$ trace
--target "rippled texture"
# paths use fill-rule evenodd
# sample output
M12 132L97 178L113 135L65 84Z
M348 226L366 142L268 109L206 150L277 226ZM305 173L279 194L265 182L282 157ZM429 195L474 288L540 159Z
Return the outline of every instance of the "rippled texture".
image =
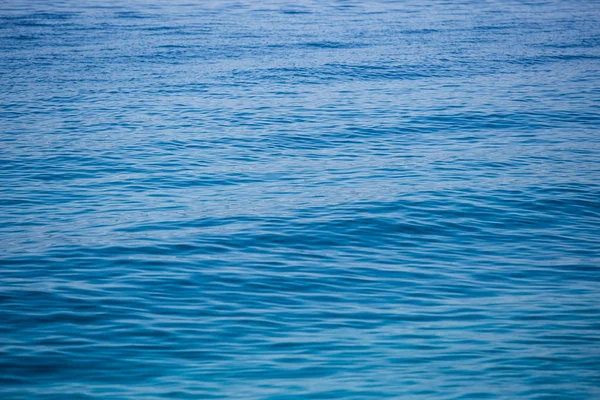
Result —
M58 0L40 1L6 0L0 6L0 260L0 398L5 399L485 399L600 399L600 4L596 1L347 1L191 2Z

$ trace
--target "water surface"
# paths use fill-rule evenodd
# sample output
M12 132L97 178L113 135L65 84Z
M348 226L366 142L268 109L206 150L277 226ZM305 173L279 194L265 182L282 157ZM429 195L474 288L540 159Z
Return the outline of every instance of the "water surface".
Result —
M322 1L210 2L7 0L0 7L0 395L4 399L600 399L600 19L598 1Z

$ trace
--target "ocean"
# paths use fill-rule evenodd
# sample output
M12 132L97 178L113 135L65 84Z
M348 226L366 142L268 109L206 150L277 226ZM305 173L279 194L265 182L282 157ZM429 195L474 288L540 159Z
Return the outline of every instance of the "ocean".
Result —
M238 399L243 400L362 399L600 399L600 2L575 0L431 1L342 0L192 1L3 0L0 11L0 399Z

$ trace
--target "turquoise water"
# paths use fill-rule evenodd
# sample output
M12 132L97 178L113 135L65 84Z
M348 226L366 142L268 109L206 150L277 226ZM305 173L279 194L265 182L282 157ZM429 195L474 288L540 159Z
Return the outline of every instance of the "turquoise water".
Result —
M7 0L0 4L0 393L1 399L600 399L600 3L596 1L333 1L201 2L140 0L129 2Z

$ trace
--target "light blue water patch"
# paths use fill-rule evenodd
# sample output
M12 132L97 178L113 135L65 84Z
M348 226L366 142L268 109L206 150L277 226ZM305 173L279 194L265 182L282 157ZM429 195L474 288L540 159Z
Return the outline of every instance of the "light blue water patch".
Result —
M0 393L1 399L532 399L591 399L600 398L600 6L597 1L334 1L201 2L138 0L129 2L5 0L0 6Z

